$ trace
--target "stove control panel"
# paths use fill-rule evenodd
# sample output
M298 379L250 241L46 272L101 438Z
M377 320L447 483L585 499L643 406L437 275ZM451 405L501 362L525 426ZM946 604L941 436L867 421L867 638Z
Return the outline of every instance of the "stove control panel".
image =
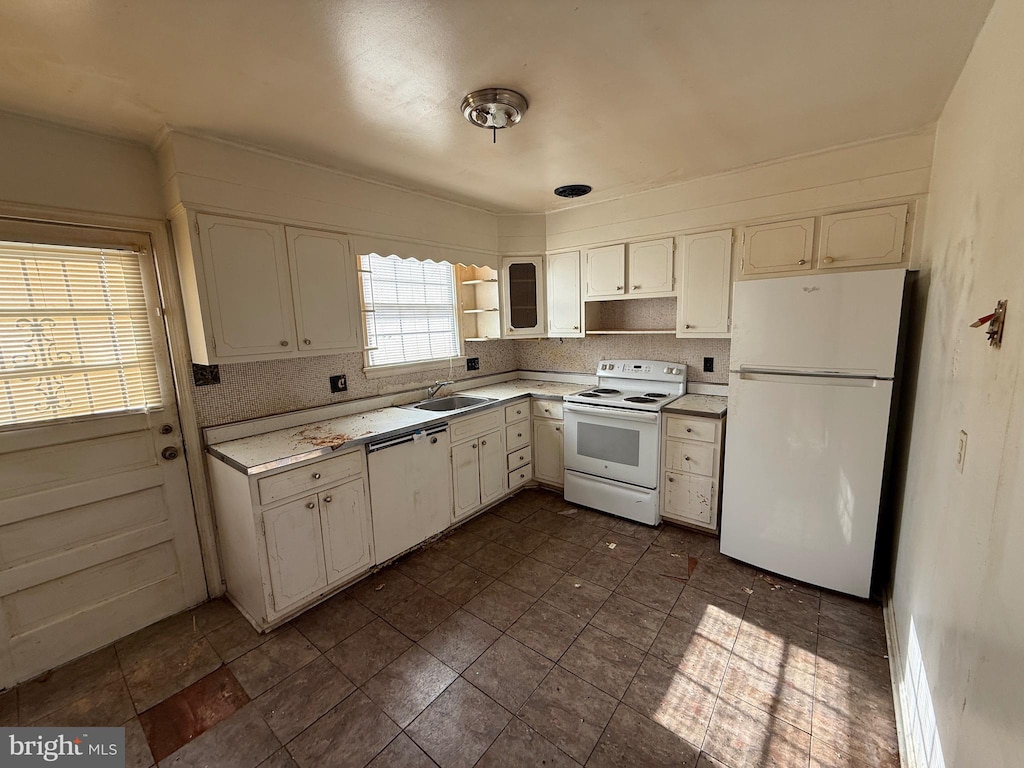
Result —
M683 364L659 361L627 360L606 360L599 363L597 373L599 377L613 377L627 379L686 382L687 367Z

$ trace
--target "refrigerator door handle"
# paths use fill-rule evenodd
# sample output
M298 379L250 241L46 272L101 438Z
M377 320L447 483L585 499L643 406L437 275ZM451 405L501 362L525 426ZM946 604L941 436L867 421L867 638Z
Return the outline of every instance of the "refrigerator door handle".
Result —
M798 383L821 386L837 386L874 388L883 380L871 377L861 377L821 374L791 374L748 371L742 371L738 375L741 380L748 381L757 381L777 383Z

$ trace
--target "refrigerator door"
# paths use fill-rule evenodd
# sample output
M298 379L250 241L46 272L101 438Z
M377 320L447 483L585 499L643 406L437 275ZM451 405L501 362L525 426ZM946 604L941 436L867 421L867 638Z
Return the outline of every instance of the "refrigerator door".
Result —
M770 279L739 281L734 286L731 368L738 371L745 368L802 371L823 371L890 378L894 375L906 270L894 269Z
M801 581L864 598L869 595L892 387L892 382L880 380L761 374L733 374L730 378L729 433L726 448L721 525L721 552L734 558Z

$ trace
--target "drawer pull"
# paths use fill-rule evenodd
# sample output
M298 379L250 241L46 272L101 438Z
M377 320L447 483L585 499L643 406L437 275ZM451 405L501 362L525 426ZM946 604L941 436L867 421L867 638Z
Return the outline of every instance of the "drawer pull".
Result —
M555 427L555 431L557 432L561 432L561 427Z
M670 483L674 482L674 479L671 475L670 477L669 475L668 480Z
M317 480L321 479L321 473L317 472L312 473L312 479Z
M616 286L616 290L619 291L623 290L624 286L620 285L618 286Z
M315 502L310 502L306 503L306 507L309 509L314 509L316 506Z
M632 290L637 290L641 288L641 286L639 285L633 285L631 289Z
M830 255L829 257L825 257L824 262L827 263L832 263L836 260L832 257Z
M332 501L332 496L330 495L324 497L324 502L327 503L331 503Z
M796 263L799 265L804 265L807 263L805 259L801 259Z
M281 340L280 342L280 346L285 347L289 346L289 342L286 340Z
M307 346L311 344L311 340L309 338L305 338L303 341L306 346L307 344Z
M690 457L688 456L684 456L684 460L688 462L691 461Z
M438 439L436 436L431 438L431 444L436 444L438 443Z
M517 437L520 438L524 437L522 436L524 435L520 432L521 433L517 433Z

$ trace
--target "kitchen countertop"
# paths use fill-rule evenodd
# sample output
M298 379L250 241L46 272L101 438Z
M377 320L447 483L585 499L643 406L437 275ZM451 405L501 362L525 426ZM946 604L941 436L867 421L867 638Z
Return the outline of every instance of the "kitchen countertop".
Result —
M713 395L687 394L670 403L663 408L663 412L671 414L679 414L713 418L722 418L726 414L728 401L727 397Z
M370 441L387 437L415 428L479 413L502 405L508 401L525 396L555 399L587 389L586 385L523 379L468 389L452 388L448 394L471 394L495 399L494 401L471 409L448 414L410 409L394 406L311 423L207 446L207 452L249 476L326 456L334 452L363 445Z

